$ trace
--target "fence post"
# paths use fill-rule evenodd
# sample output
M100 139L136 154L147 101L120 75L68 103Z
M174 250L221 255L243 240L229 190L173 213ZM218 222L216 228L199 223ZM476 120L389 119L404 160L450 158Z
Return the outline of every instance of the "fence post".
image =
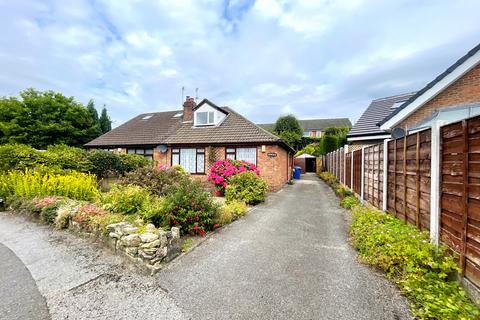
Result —
M343 184L346 185L346 156L348 152L348 145L345 145L344 148L344 153L343 158L344 162L343 169Z
M387 210L388 192L388 143L391 139L386 139L384 140L383 149L383 184L382 205L382 210L385 211Z
M440 174L441 170L440 165L440 128L446 122L441 120L432 122L431 135L431 174L430 207L430 235L432 243L438 246L439 245L440 231L440 210L439 205L440 199Z
M353 175L354 177L354 152L352 149L351 156L351 169L350 167L351 173L351 185L350 183L351 187L351 190L354 190L353 181L354 183Z
M365 176L364 178L365 170L365 146L362 146L361 153L361 200L364 201L364 188Z

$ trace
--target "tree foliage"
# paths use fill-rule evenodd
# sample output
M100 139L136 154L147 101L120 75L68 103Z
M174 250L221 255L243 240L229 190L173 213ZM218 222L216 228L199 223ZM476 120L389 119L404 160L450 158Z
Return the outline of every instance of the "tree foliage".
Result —
M54 144L64 144L72 146L80 146L99 136L99 123L95 121L92 107L88 108L79 103L72 97L67 97L60 93L51 91L38 91L34 89L28 89L21 92L19 97L6 97L0 98L0 144L11 143L23 143L42 149Z
M303 133L303 130L298 121L294 115L287 115L285 116L279 117L276 122L274 127L274 131L279 135L283 133L284 132L291 132L296 134L300 136L300 139Z
M111 126L112 122L110 118L107 113L105 106L104 106L102 110L101 115L99 119L99 123L101 132L103 134L112 130Z

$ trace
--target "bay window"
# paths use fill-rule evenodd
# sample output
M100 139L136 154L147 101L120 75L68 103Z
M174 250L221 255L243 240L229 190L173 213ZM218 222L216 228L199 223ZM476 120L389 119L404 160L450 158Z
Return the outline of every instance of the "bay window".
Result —
M202 174L205 173L205 148L172 148L172 165L180 165L186 172L191 173L198 173Z

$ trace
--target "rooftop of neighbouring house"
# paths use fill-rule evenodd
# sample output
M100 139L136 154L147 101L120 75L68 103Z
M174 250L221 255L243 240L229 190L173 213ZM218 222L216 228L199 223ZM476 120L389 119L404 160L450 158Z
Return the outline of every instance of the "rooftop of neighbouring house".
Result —
M323 131L328 128L333 127L349 127L352 125L350 120L347 118L333 118L329 119L310 119L298 120L299 123L304 131ZM257 125L269 131L273 130L275 123L266 123Z
M411 92L377 99L373 100L352 128L347 137L372 136L385 134L377 124L392 113L401 105L411 97L415 95L415 92Z

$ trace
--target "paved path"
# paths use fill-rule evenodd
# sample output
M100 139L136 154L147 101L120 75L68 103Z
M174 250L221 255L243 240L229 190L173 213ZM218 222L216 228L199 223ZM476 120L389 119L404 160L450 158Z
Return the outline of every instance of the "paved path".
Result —
M271 195L266 203L258 206L244 218L231 224L209 238L193 251L176 260L154 278L138 274L134 268L125 266L121 259L98 247L90 241L65 232L56 231L15 216L0 213L0 241L13 250L29 270L41 293L46 299L52 319L314 319L410 319L405 301L386 279L356 261L356 252L347 245L347 212L338 207L338 201L332 191L315 177L308 177L276 194ZM0 281L0 292L4 289Z
M197 319L409 319L409 314L404 300L390 282L356 261L356 252L347 244L347 212L338 207L338 200L330 188L314 176L308 176L295 184L270 197L267 203L256 207L247 217L228 226L189 254L171 264L169 268L158 275L160 283L169 290L171 296L181 308Z

